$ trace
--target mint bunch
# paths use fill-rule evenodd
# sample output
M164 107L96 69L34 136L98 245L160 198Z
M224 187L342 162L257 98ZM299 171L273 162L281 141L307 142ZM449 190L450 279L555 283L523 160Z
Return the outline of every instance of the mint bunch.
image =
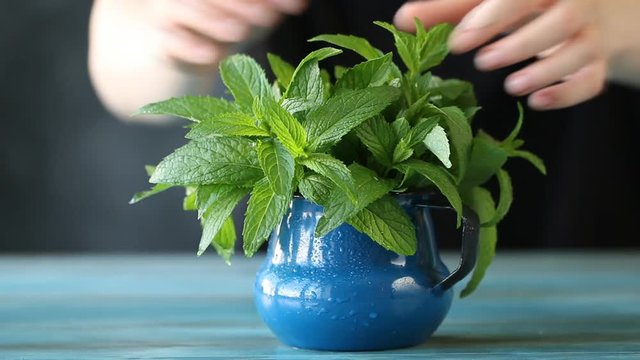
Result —
M176 186L185 188L184 210L196 210L203 228L198 255L211 246L228 262L233 252L236 236L231 213L241 199L250 194L243 227L244 253L253 256L282 220L294 195L299 194L326 209L315 230L315 236L323 236L344 222L350 224L382 246L399 254L415 254L417 243L414 226L391 194L407 191L436 191L444 195L456 211L459 225L464 204L476 211L481 221L479 262L469 283L462 293L464 297L475 289L493 258L497 236L496 226L508 211L512 201L512 184L504 165L510 157L527 159L544 174L544 163L532 153L522 150L523 141L517 138L522 124L522 108L515 129L504 141L498 141L482 131L473 134L471 120L479 109L471 84L462 80L437 78L428 71L440 64L448 53L446 41L452 29L444 23L427 30L418 20L416 35L398 31L391 23L375 22L393 35L397 52L406 70L401 70L391 53L384 53L362 38L349 35L322 35L309 40L325 42L360 54L365 60L352 67L336 66L331 74L318 66L322 60L340 54L343 50L327 47L311 52L295 67L274 54L267 55L276 80L270 84L262 68L249 56L233 55L220 64L220 76L235 101L218 98L185 96L147 105L136 113L178 116L191 121L186 144L147 170L154 187L133 197L131 204ZM483 185L495 177L500 187L498 203Z

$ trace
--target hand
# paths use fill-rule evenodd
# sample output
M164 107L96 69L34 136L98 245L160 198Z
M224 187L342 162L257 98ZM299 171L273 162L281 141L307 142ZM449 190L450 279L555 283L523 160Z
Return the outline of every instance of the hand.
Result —
M148 4L152 22L160 36L161 49L167 57L180 63L201 66L214 66L225 56L232 45L250 39L258 29L271 27L277 24L285 14L298 14L305 10L308 0L149 0Z
M607 77L640 84L640 43L636 36L640 31L640 1L634 0L434 0L406 3L396 14L395 22L399 27L407 30L413 28L413 17L419 17L427 27L440 22L459 23L448 41L453 53L464 53L485 44L504 32L509 34L480 49L475 58L476 67L481 70L488 71L514 64L533 57L539 58L534 63L508 76L505 82L505 90L514 95L530 95L528 99L530 107L541 110L562 108L574 105L594 97L603 90Z

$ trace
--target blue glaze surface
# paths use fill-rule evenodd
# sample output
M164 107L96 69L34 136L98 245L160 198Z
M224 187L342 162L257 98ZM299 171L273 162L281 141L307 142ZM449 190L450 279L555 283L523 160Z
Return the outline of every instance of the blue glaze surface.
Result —
M397 200L417 225L418 249L414 256L401 256L387 250L347 224L343 224L322 238L313 237L317 222L323 214L323 208L302 198L295 198L287 215L270 240L267 256L257 275L254 289L257 308L264 321L283 343L302 348L328 350L371 350L399 348L423 343L439 326L449 310L452 300L452 291L433 287L449 274L438 253L431 217L427 208L412 206L416 203L427 204L429 199L426 195L402 195Z

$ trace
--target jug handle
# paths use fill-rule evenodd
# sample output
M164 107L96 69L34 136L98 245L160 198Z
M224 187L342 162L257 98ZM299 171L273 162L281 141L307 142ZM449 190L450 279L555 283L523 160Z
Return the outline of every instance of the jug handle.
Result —
M433 288L437 290L445 291L449 289L456 283L464 278L472 271L476 264L479 239L479 231L480 227L478 215L472 210L466 206L463 208L462 221L461 244L461 255L458 267L453 271L444 279ZM454 210L451 206L423 205L424 207L442 209Z

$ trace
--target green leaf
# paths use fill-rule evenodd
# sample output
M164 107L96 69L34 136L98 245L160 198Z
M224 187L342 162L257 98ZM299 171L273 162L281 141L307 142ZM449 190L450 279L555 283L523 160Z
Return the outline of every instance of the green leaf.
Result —
M398 164L411 157L414 153L413 147L410 147L405 138L400 139L393 152L392 161L393 164Z
M198 257L204 252L215 239L217 235L222 229L225 222L231 215L233 210L241 199L248 193L248 189L230 185L206 185L197 187L196 194L196 203L203 228L201 238L198 249Z
M265 137L270 135L268 131L258 126L258 120L250 115L239 112L233 113L224 113L201 120L201 122L195 125L186 136L187 139L200 139L209 137L228 136L254 136Z
M330 98L322 105L309 112L303 124L310 140L312 149L318 149L321 145L329 146L334 144L350 131L366 120L380 113L399 96L399 89L387 86L381 86L352 91L346 90Z
M218 232L211 243L218 255L222 257L227 265L230 265L230 259L234 252L235 244L237 237L234 221L232 215L225 220L222 227Z
M235 98L237 104L246 110L251 109L255 99L272 98L271 89L267 80L263 69L259 66L255 60L246 55L238 54L228 57L220 63L220 74L224 83Z
M336 83L336 91L344 89L352 89L350 90L363 89L372 86L379 86L384 84L388 79L392 69L391 65L392 57L391 53L390 53L378 58L363 62L347 70Z
M255 152L253 142L244 138L230 138L220 137L216 138L190 142L165 158L158 166L150 179L150 183L178 185L230 184L238 185L250 185L262 177L262 171L259 166Z
M336 65L334 68L334 77L338 80L341 78L348 69L347 67Z
M173 187L173 185L165 184L155 184L150 190L139 192L134 194L132 198L130 199L129 204L134 204L139 202L145 199L155 195Z
M292 78L295 70L293 66L287 62L277 55L271 53L267 53L267 59L279 85L281 86L284 91L288 88Z
M271 233L280 223L289 206L290 196L284 196L275 194L269 184L268 180L265 178L257 182L254 187L248 202L243 230L244 250L246 256L251 257L258 251L260 247L267 239Z
M393 129L391 124L384 120L384 118L380 116L374 116L357 127L355 132L357 136L370 152L377 161L386 166L391 166L393 158L394 149L398 140Z
M497 240L497 229L495 225L488 227L481 227L479 231L479 244L476 265L473 273L469 281L460 294L461 297L465 297L471 294L477 287L482 280L493 259L495 252ZM493 218L495 213L495 205L492 197L489 191L480 187L475 187L463 194L465 204L477 214L481 223L486 222Z
M440 107L457 106L465 112L465 117L469 118L478 110L476 97L473 88L473 84L468 82L457 79L449 79L443 80L437 77L433 76L429 90L430 94L430 100L436 105Z
M482 223L483 226L493 226L498 224L504 217L508 212L511 206L513 199L513 189L511 180L509 175L507 171L501 169L495 174L498 180L500 191L500 195L497 207L494 216L489 220L485 223Z
M445 170L436 165L415 159L410 159L396 166L396 168L400 171L406 174L410 171L414 171L421 175L433 183L448 200L451 205L457 213L457 222L459 227L461 222L462 210L462 201L455 184L453 180Z
M501 144L504 146L508 147L515 141L521 130L521 129L523 122L523 117L524 115L522 106L518 101L517 105L518 111L518 117L516 125L507 138L504 139Z
M328 178L352 200L356 199L353 179L349 169L339 160L327 154L321 153L311 153L308 158L300 160L301 164L319 174Z
M271 142L263 142L259 143L257 150L259 162L270 185L275 193L279 195L289 195L292 191L292 184L294 173L294 158L284 147L281 143L277 141Z
M461 181L465 174L468 161L469 161L473 137L471 128L464 114L460 109L453 107L447 107L441 109L445 116L445 121L453 152L453 162L456 166L456 176L457 182Z
M186 211L192 211L197 210L196 201L196 187L191 186L187 186L185 189L185 196L183 199L183 210Z
M492 139L481 136L476 136L473 140L470 160L464 177L460 187L467 188L471 188L485 183L505 164L508 158L508 152Z
M355 229L367 235L373 240L385 248L402 255L414 255L417 245L415 227L407 215L397 202L390 195L386 195L378 200L370 204L364 209L359 212L348 221Z
M305 154L305 148L307 144L307 135L305 130L295 117L280 106L274 100L267 98L263 98L256 102L254 107L254 111L259 118L263 119L280 141L289 151L295 157Z
M416 50L419 54L420 72L426 71L440 64L446 57L449 51L447 43L448 38L454 28L450 24L444 23L436 25L431 28L426 33L424 30L424 25L416 18L417 38L417 48Z
M398 138L403 138L407 136L411 130L411 126L407 119L403 117L399 117L401 118L398 118L392 122L392 126Z
M395 182L387 179L380 179L376 173L369 169L357 164L353 164L349 167L355 183L355 193L357 200L354 204L342 191L332 191L324 208L324 216L319 219L315 232L315 237L320 237L325 235L355 215L371 203L377 200L391 191L395 187Z
M369 43L369 41L363 38L351 35L333 34L325 34L314 37L308 41L312 42L317 41L323 41L338 46L354 51L368 60L377 58L383 55L382 51L378 50Z
M318 62L328 57L338 55L342 50L328 47L314 51L305 57L294 71L290 85L284 95L285 98L293 98L302 99L313 106L317 105L323 102L324 98L324 82L321 76Z
M223 99L206 96L183 96L185 97L174 98L145 105L131 116L144 115L167 115L179 117L192 121L196 123L223 113L234 112L238 110L235 104Z
M547 171L546 172L546 167L542 159L541 159L536 155L528 151L520 150L514 150L509 152L509 156L522 158L530 162L534 166L543 174L546 175Z
M375 24L385 29L393 34L397 51L410 73L416 74L420 74L420 55L416 50L417 40L415 36L398 30L394 25L380 21L374 21Z
M333 183L328 178L318 174L310 174L302 179L299 184L299 191L304 198L318 205L325 205L329 200L331 191L333 188Z
M409 132L403 137L405 141L409 147L414 147L420 143L425 141L434 128L438 125L439 117L434 116L424 119L420 119L415 126L411 128Z
M450 150L449 143L445 129L438 125L437 124L425 138L424 141L425 146L439 159L446 168L451 168L452 164L449 158L450 154Z

